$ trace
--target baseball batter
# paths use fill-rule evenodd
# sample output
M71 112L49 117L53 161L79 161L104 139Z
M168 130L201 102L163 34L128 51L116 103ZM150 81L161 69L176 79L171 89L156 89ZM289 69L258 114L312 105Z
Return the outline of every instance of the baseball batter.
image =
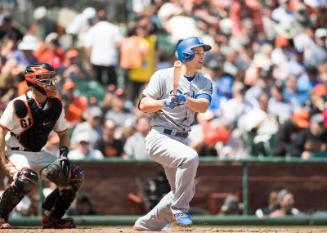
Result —
M63 215L69 207L75 196L83 180L83 172L78 167L71 164L67 158L69 143L69 138L67 134L67 123L65 119L63 107L61 101L55 97L56 93L55 84L55 72L51 65L44 63L40 63L33 65L27 65L25 72L25 80L29 87L29 91L23 95L16 98L11 101L6 108L0 119L0 157L2 169L7 176L11 178L12 182L8 188L3 192L0 202L0 229L6 229L11 228L8 219L9 214L26 194L30 192L37 184L40 176L44 179L48 179L56 184L57 188L47 196L43 204L44 214L42 222L44 228L74 228L75 225L72 219L62 219ZM58 134L60 139L60 154L59 158L41 149L46 144L49 134L53 130Z
M194 119L196 112L205 112L210 104L212 92L212 85L211 80L202 73L198 72L202 67L204 59L204 53L212 48L205 44L197 37L191 37L178 42L176 48L176 53L178 58L182 63L184 67L175 96L173 93L173 80L174 68L163 69L154 73L144 91L138 107L144 112L152 113L152 129L146 137L146 149L148 150L150 158L162 165L165 170L166 175L171 187L171 191L166 195L162 199L148 214L139 218L134 225L134 230L142 231L161 230L168 224L175 221L180 225L185 226L192 224L191 217L189 213L190 208L189 204L193 197L195 192L195 184L194 182L199 161L197 152L190 147L186 145L187 137Z

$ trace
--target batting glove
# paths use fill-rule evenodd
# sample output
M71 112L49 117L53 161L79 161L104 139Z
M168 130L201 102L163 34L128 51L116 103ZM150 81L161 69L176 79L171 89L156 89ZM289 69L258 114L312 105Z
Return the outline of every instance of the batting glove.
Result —
M186 99L186 96L183 94L177 94L173 97L175 97L177 104L177 105L181 105L185 103Z
M171 109L175 108L178 104L176 99L175 96L170 96L167 98L162 100L163 103L165 107L167 107Z

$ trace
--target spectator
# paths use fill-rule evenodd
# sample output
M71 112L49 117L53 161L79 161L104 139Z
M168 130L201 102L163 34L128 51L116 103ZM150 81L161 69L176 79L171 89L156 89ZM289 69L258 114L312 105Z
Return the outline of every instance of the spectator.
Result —
M34 36L30 35L26 35L18 45L18 50L14 51L13 55L12 55L11 59L14 59L19 67L21 73L23 73L25 69L25 67L29 64L33 64L37 63L37 58L33 55L33 51L34 51L38 48L39 44L39 42Z
M116 86L112 84L107 86L105 95L102 101L102 106L101 106L104 112L106 112L112 108L112 102L114 97L117 93L122 91L122 89L116 87Z
M309 127L309 113L307 109L301 108L293 113L290 119L289 119L282 125L280 127L277 133L276 138L275 147L273 152L275 156L290 156L299 157L301 156L301 152L296 143L299 133L305 129Z
M55 31L56 23L48 16L50 15L46 7L44 6L40 6L36 8L35 8L33 12L33 18L35 22L37 30L37 36L42 40L46 38L46 36Z
M295 203L294 195L289 191L286 189L281 189L283 190L279 191L277 196L278 208L272 212L271 211L270 217L281 217L291 215L295 216L301 214L299 210L294 207Z
M253 21L255 27L255 31L256 33L263 32L263 28L262 15L261 10L262 12L262 6L260 2L258 1L245 0L243 1L232 1L232 3L230 9L230 17L233 21L233 33L237 35L242 34L242 30L244 30L244 29L241 24L241 23L244 19L248 17L252 17L254 19L250 20Z
M21 31L13 24L13 19L11 13L5 11L0 14L0 41L4 39L5 38L11 40L15 43L22 39L23 35Z
M301 155L302 159L309 159L313 157L315 153L326 152L327 150L327 128L323 126L324 120L324 118L322 114L316 113L318 114L313 115L310 120L310 124L308 128L299 133L296 144L297 144L298 148L302 153Z
M157 39L156 35L151 35L149 31L150 29L150 22L146 25L139 23L134 30L136 35L125 39L125 43L122 48L122 60L125 51L125 57L129 57L133 59L134 62L138 62L138 64L134 64L134 67L128 67L127 74L128 82L127 80L128 92L128 99L135 102L138 98L141 90L144 86L149 80L152 74L156 68L156 55ZM131 40L137 41L131 49L129 50L133 49L134 53L123 50L124 47L126 47L126 42Z
M40 63L41 62L45 62L50 64L55 68L53 69L58 70L63 64L64 60L65 52L61 45L60 45L58 33L54 32L48 34L45 39L45 42L41 43L37 50L36 50L34 54Z
M268 206L261 208L260 208L255 211L255 215L259 218L261 218L267 216L268 216L278 208L278 201L277 197L278 195L278 191L272 191L269 193L268 200Z
M298 90L297 83L297 77L293 75L289 75L291 76L288 76L285 82L285 85L283 89L283 94L284 100L290 103L293 107L293 109L297 109L303 106L304 102L302 100L300 91Z
M17 62L12 59L8 60L11 55L13 54L14 50L14 46L13 41L3 41L0 48L1 52L1 62L0 60L1 65L0 76L1 98L3 103L5 103L9 102L7 98L7 94L10 96L17 95L17 91L15 91L15 88L17 84L18 80L17 79L17 75L22 71L19 69L17 69ZM25 83L25 87L24 92L26 89L26 85ZM4 104L3 108L6 106ZM11 94L9 93L12 92Z
M295 110L293 106L288 102L284 99L282 86L275 85L272 87L271 94L271 98L269 99L268 106L268 113L275 117L277 121L279 124L283 124L286 120L290 118L292 112Z
M59 139L58 135L57 135L53 132L49 134L48 141L44 147L43 149L48 152L53 154L54 155L59 156Z
M225 100L221 102L220 112L220 116L227 125L232 129L236 128L238 126L238 122L240 118L252 109L252 105L245 98L246 87L245 87L243 83L242 83L238 81L233 83L232 90L232 98L228 100Z
M305 62L310 65L315 66L323 65L326 61L327 57L326 48L326 41L325 44L322 44L322 41L326 40L326 31L317 30L315 34L314 33L313 43L309 44L311 45L305 48Z
M124 90L120 89L119 91L117 90L112 98L111 103L111 109L108 110L105 115L105 119L108 120L113 120L116 124L117 126L122 128L123 127L130 123L135 121L135 116L131 110L126 107L125 104L125 95Z
M197 28L195 19L187 14L180 5L181 4L176 2L170 3L172 2L165 2L160 8L158 12L158 16L162 23L165 30L169 33L171 42L174 44L176 44L178 40L188 37L195 36L201 36L201 31Z
M75 89L76 85L73 81L69 80L63 84L61 93L61 97L64 104L64 106L66 118L71 128L75 127L77 124L82 122L83 118L83 113L87 110L88 106L88 101L86 97L84 96L76 96L75 93Z
M235 78L232 74L229 73L229 71L226 71L226 67L216 67L216 71L215 75L217 75L217 78L213 77L214 81L213 82L213 87L214 87L213 91L212 100L210 105L209 110L213 112L217 112L220 108L221 102L224 101L231 99L232 95L232 89Z
M240 120L240 128L245 131L249 146L249 151L250 155L261 155L266 156L271 155L272 145L270 145L270 141L273 136L278 130L278 125L276 119L271 115L267 112L268 108L268 96L266 93L262 93L259 97L258 102L260 107L254 108L243 116Z
M96 159L101 159L103 158L103 154L99 150L91 148L90 145L90 137L88 133L87 132L83 132L83 133L78 134L76 139L77 145L75 149L71 150L68 154L68 158L72 160L77 160Z
M300 103L306 104L306 102L310 99L311 91L314 87L320 83L319 72L316 66L308 66L306 69L306 73L298 77L297 82L297 90L299 91Z
M84 44L85 36L90 27L94 25L96 23L97 19L96 14L96 10L92 7L87 7L79 14L74 18L72 22L68 25L67 29L67 33L71 35L72 36L73 44L79 46L83 45Z
M86 192L79 192L76 197L67 213L69 215L95 215L97 214L95 209L93 201Z
M309 105L310 111L313 113L319 113L323 112L326 107L325 105L327 96L327 85L325 84L327 80L327 73L324 75L326 79L325 83L322 83L315 86L311 91L311 93Z
M98 12L99 21L95 25L90 28L87 34L85 43L86 51L89 61L93 68L95 79L101 84L105 86L109 84L113 84L117 86L117 78L116 69L118 62L118 51L122 38L121 32L118 27L114 24L107 21L106 17L106 13L104 9L100 9Z
M202 131L201 135L203 135L202 137L198 137L200 136L198 132L195 132L193 137L197 139L194 141L201 139L201 144L197 145L193 143L193 147L198 151L200 155L205 156L215 156L219 155L217 149L217 145L226 145L230 138L230 130L226 123L219 118L215 117L209 110L205 113L199 113L197 118L200 125L201 125ZM197 147L201 146L200 149Z
M123 152L124 142L121 138L118 137L122 135L116 135L120 133L118 132L117 134L117 126L114 121L110 120L107 120L104 125L102 137L101 137L97 140L95 144L95 148L101 151L105 157L118 157L122 156Z
M95 142L101 138L102 133L102 129L101 122L103 115L101 108L97 106L92 106L88 108L86 117L87 121L77 124L72 133L71 142L73 146L77 144L77 139L79 134L86 133L90 134L90 144L91 148L94 148Z
M150 127L150 122L148 118L143 116L144 117L139 117L136 121L135 132L132 136L128 138L124 146L125 157L129 159L148 159L148 154L145 147L145 138L148 133L149 133L151 126Z
M77 83L86 80L88 77L88 73L83 67L80 63L79 57L81 56L81 55L77 49L72 48L72 49L67 50L65 54L65 59L62 67L60 67L59 71L63 78L63 81L67 80L71 80Z
M164 171L160 170L158 170L157 175L157 177L150 179L144 183L142 189L142 193L144 193L143 197L146 210L148 211L150 210L157 205L162 198L164 196L168 193L170 192L170 186Z
M225 198L225 199L220 211L220 215L241 215L242 213L243 205L244 204L240 203L239 199L236 195L230 194Z

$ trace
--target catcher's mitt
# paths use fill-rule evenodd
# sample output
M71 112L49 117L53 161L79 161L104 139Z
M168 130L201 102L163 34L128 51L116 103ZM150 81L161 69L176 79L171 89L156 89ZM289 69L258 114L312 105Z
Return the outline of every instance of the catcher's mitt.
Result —
M52 163L47 166L42 172L42 175L46 177L46 178L60 186L66 186L69 184L70 178L70 162L67 157L68 152L68 148L66 147L61 147L60 150L60 155L58 159Z

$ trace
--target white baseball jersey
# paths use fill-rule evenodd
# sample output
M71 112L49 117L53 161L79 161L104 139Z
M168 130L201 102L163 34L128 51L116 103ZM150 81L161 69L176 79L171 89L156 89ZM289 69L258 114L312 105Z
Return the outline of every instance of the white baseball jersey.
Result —
M187 131L189 131L192 124L194 122L195 112L192 111L184 105L180 105L172 109L166 107L161 110L157 112L152 114L151 126L157 126L172 129ZM168 97L173 94L173 76L174 68L170 68L164 69L158 71L153 74L148 85L143 92L143 95L151 97L158 100L164 99ZM210 78L203 73L197 72L192 80L188 80L184 75L181 75L177 93L183 94L189 96L193 98L197 98L202 95L206 95L210 101L211 100L212 90L212 83Z
M31 126L32 122L32 117L30 109L27 114L24 118L20 118L16 115L14 107L14 101L18 99L24 101L27 107L28 106L27 101L25 94L16 98L9 102L5 110L0 119L0 126L7 129L15 135L19 135ZM64 110L62 110L60 115L53 129L56 132L62 132L67 130L68 126L66 121L65 116ZM14 147L23 148L23 147L15 136L7 132L6 139L6 144L7 148L12 148ZM31 91L26 94L32 99Z

